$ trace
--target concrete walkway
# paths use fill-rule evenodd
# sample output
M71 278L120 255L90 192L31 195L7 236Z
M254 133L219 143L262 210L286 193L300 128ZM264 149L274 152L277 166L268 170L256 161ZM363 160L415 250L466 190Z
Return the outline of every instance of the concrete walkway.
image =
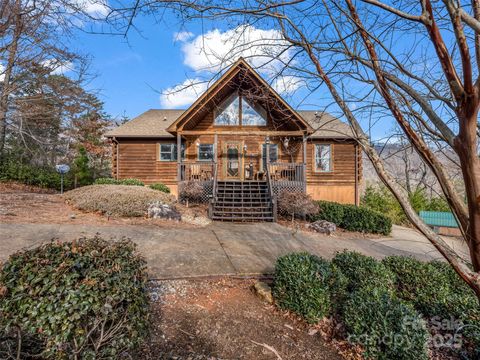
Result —
M138 244L139 250L147 260L150 276L155 279L177 278L201 276L264 274L273 272L276 257L292 252L307 251L326 258L332 257L336 252L345 249L358 251L379 258L389 255L411 255L423 260L439 259L440 255L425 238L413 230L395 226L391 237L379 239L331 237L304 232L298 232L279 225L270 223L242 224L223 223L219 222L203 228L193 228L189 229L175 228L166 229L153 226L104 226L41 224L0 224L0 261L5 261L13 252L39 245L54 238L64 241L72 240L84 236L92 236L97 233L106 239L126 237L130 238ZM460 251L466 253L466 247L457 240L449 240Z

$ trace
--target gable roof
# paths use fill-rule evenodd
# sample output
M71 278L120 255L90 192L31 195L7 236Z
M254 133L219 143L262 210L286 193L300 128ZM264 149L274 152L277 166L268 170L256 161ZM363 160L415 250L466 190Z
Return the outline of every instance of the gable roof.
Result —
M273 96L273 102L267 97L263 96L263 101L267 103L272 103L272 109L278 109L284 119L288 118L300 126L301 129L309 133L314 132L310 126L256 71L241 57L197 99L177 120L168 127L167 131L172 132L176 132L179 128L183 128L189 121L206 109L208 105L215 103L215 96L223 90L228 89L231 91L233 82L236 77L240 77L244 80L250 78L257 82L256 86L260 89L263 95Z
M124 124L110 131L106 135L107 137L162 138L173 138L174 136L167 130L186 110L173 110L151 109ZM310 110L312 111L297 111L304 121L308 123L314 131L309 138L322 139L330 139L334 138L343 139L350 139L355 137L349 125L341 121L337 118L325 112Z

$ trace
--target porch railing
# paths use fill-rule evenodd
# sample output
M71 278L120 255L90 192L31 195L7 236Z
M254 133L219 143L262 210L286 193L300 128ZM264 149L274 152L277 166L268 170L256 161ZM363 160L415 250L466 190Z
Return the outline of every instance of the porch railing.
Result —
M268 169L269 177L271 180L273 190L277 196L281 191L304 192L306 191L306 168L304 163L285 163L275 162L268 164Z
M284 163L276 162L269 164L269 169L270 175L273 181L301 182L305 181L304 164L300 163Z
M180 181L213 181L215 177L215 162L186 162L180 164Z

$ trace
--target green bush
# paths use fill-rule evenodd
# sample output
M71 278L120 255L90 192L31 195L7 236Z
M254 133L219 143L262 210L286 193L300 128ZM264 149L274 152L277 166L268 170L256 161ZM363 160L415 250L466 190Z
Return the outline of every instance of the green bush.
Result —
M338 203L334 202L322 201L318 201L320 209L318 214L312 216L312 221L325 220L334 223L339 226L343 222L345 205Z
M68 243L53 242L34 249L12 255L2 268L0 275L0 282L3 286L3 296L0 300L0 329L12 336L2 338L5 342L14 339L20 331L22 338L36 340L22 343L21 352L31 352L32 348L24 348L32 343L41 344L41 358L73 358L76 351L79 359L121 358L125 352L134 348L141 342L147 331L148 309L147 277L144 260L135 253L135 244L128 240L109 242L95 237Z
M362 289L380 289L389 292L393 292L395 281L395 275L379 261L371 257L363 255L357 252L346 251L335 254L337 255L332 260L332 265L337 269L348 279L340 284L340 286L345 287L346 294ZM341 293L341 289L337 289L339 293ZM338 288L338 283L334 285Z
M345 304L342 317L348 334L348 342L359 344L364 348L366 358L390 360L428 359L427 342L429 336L426 326L419 313L388 292L369 289L362 289L352 294Z
M414 304L415 308L427 316L444 315L445 307L445 301L449 296L451 289L447 279L442 273L438 271L430 264L421 262L410 257L391 256L384 259L382 263L393 272L395 273L397 295L401 298Z
M409 223L404 212L396 198L392 194L385 186L368 186L361 200L362 205L372 210L377 211L387 216L395 224L404 225ZM412 206L416 212L422 211L451 211L445 198L441 197L429 197L424 189L418 189L409 194L409 199Z
M61 177L54 168L44 167L39 167L24 163L21 162L14 159L5 159L0 165L0 181L16 181L28 185L60 190L61 186ZM64 179L64 189L71 189L73 183L69 173Z
M97 185L123 185L140 186L144 186L144 184L141 180L131 178L123 179L103 178L99 178L95 180L94 184Z
M391 232L392 224L391 220L382 214L364 207L359 207L352 205L347 205L323 201L318 201L320 211L315 215L311 217L311 221L322 220L326 220L334 223L338 226L347 230L372 233L378 233L387 235Z
M330 312L329 286L330 276L330 266L328 262L318 257L305 253L295 253L278 258L275 267L275 280L273 293L276 303L280 308L290 310L304 317L307 321L312 323L318 321Z
M170 193L170 188L166 185L162 183L156 183L149 185L149 187L154 190L160 191L166 193Z

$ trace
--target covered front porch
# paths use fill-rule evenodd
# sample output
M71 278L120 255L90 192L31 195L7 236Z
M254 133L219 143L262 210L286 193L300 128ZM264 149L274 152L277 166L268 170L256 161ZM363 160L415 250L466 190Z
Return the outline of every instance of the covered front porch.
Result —
M277 195L284 190L298 192L306 192L306 137L303 133L281 132L266 132L245 134L227 134L220 132L206 134L202 132L201 134L177 134L177 177L180 195L185 184L195 182L201 184L204 189L203 201L207 201L215 195L216 184L220 181L249 182L267 182L272 191L272 195Z

